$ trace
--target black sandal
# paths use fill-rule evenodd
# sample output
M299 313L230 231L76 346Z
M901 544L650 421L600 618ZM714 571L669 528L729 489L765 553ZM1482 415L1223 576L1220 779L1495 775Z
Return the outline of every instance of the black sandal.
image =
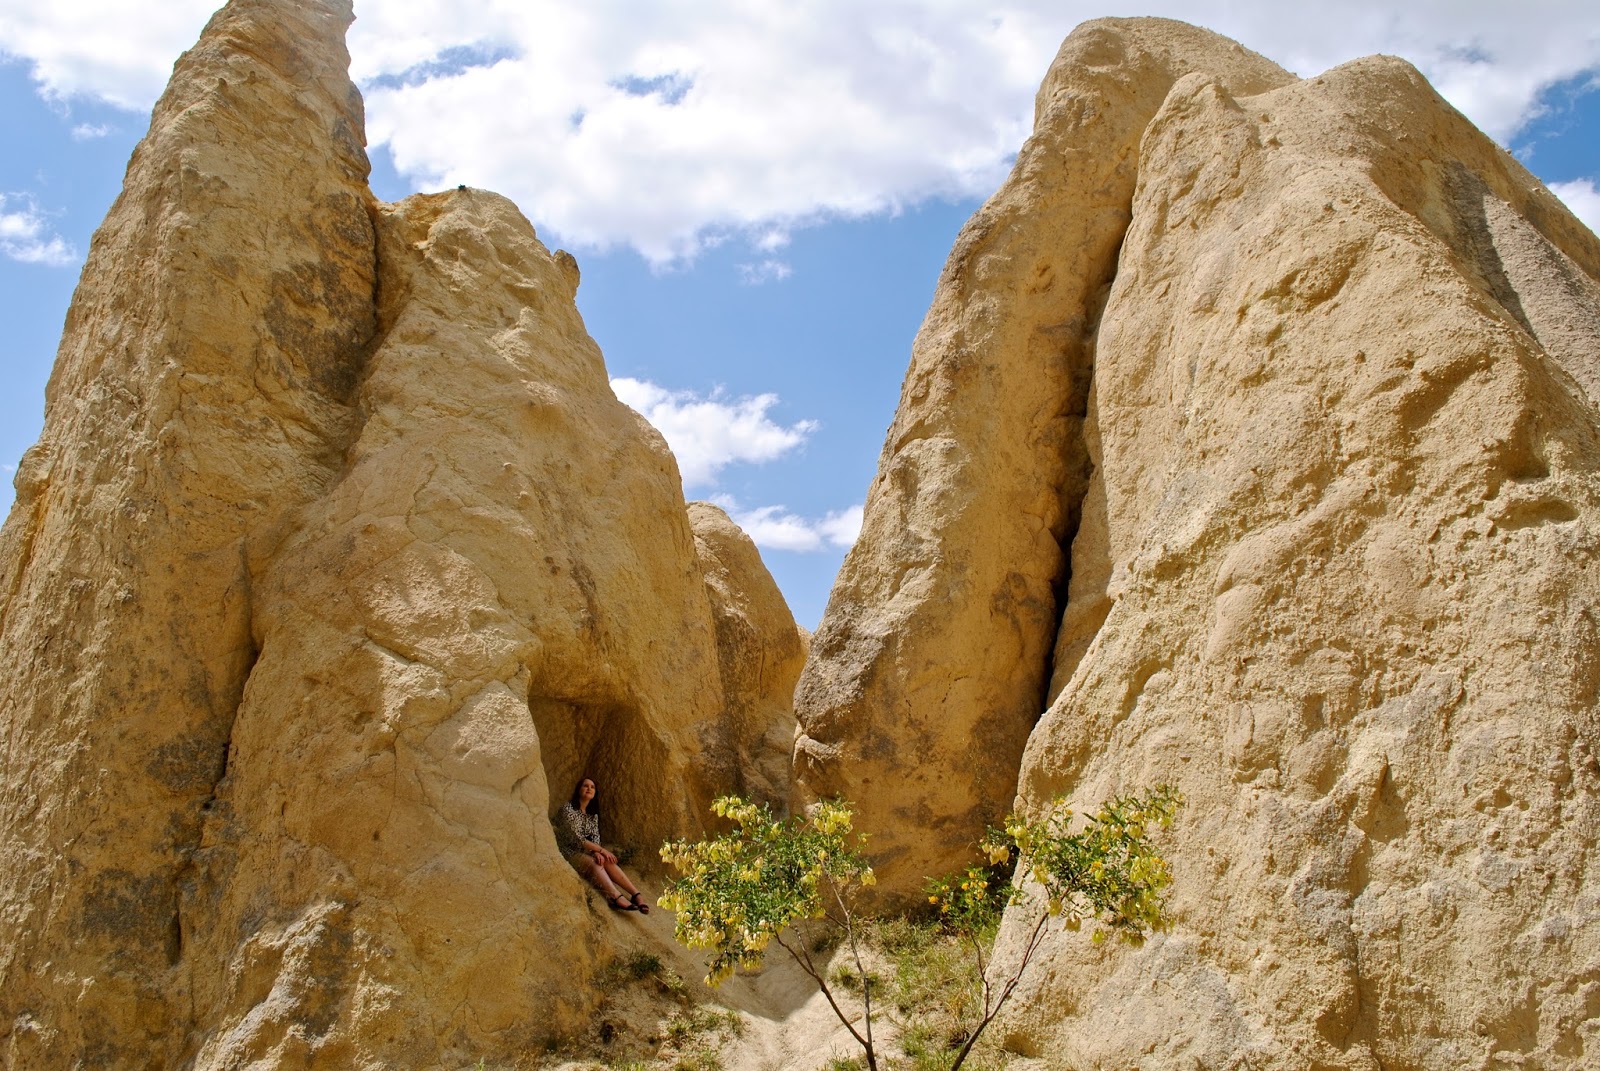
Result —
M619 892L614 897L608 898L608 906L614 911L622 912L625 911L634 911L639 910L632 902L628 901L623 893Z
M647 916L650 912L651 905L642 901L642 893L633 893L631 899L631 909L635 910Z

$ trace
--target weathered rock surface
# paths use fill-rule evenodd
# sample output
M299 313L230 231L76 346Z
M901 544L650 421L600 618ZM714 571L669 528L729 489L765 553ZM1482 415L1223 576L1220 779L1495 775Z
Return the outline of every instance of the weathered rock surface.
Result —
M179 64L84 272L52 382L45 434L19 473L17 505L0 536L0 655L12 669L0 686L0 1067L362 1068L456 1066L519 1057L581 1024L600 995L591 980L614 944L597 942L584 886L558 853L547 817L584 773L600 781L607 841L645 848L694 830L712 793L739 788L727 730L754 754L796 671L797 632L771 603L770 579L728 533L707 531L713 608L675 466L662 438L610 392L601 355L575 311L576 262L544 248L510 201L475 190L376 204L367 190L360 101L344 70L348 3L233 0ZM762 668L730 677L739 701L725 712L718 637L740 613L752 624L740 650Z
M700 776L698 728L720 717L715 640L675 467L658 434L610 394L603 362L572 305L574 278L540 244L511 202L492 194L470 191L412 198L377 211L381 335L359 395L365 420L337 487L298 514L292 535L262 553L252 600L258 656L234 724L228 774L218 785L193 891L202 1067L285 1066L313 1054L321 1066L430 1066L475 1054L537 1050L548 1036L573 1031L598 994L584 984L596 966L581 881L559 853L546 817L585 773L602 785L606 838L648 848L693 826L712 789Z
M1600 1059L1600 741L1596 550L1600 535L1600 245L1528 173L1445 104L1406 63L1377 57L1260 96L1233 96L1204 76L1175 85L1141 142L1139 191L1099 335L1089 441L1096 460L1094 533L1074 547L1074 576L1101 578L1079 596L1108 608L1078 664L1058 656L1061 692L1029 742L1021 794L1032 805L1063 791L1087 799L1166 780L1181 785L1191 802L1173 836L1178 929L1141 952L1092 952L1076 938L1051 944L1015 1036L1080 1066L1207 1067L1580 1068Z
M1035 694L1051 669L1050 704L1028 741L1019 783L1025 808L1064 794L1085 803L1171 781L1190 801L1170 835L1176 928L1136 951L1059 933L1031 969L1004 1030L1013 1046L1070 1068L1588 1068L1600 1057L1600 635L1595 616L1600 597L1600 245L1533 177L1444 103L1407 63L1375 57L1299 82L1231 60L1216 38L1170 24L1133 20L1090 23L1069 37L1041 93L1039 129L1011 179L960 242L919 346L867 520L801 683L802 767L809 782L860 792L903 845L919 817L958 813L925 805L930 785L965 776L951 748L931 749L931 724L979 725L970 695ZM1072 535L1069 591L1051 659L1017 643L1017 615L997 584L966 586L980 561L1024 562L1014 530L1027 523L1043 544ZM1023 409L1068 412L1087 384L1081 433L1063 421L1037 453L1088 457L1077 485L1013 460L1013 441L977 421L961 436L924 416L923 385L971 376L960 397L998 426L1018 427ZM1063 286L1059 265L1085 245L1067 229L1105 216L1103 296L1090 287L1048 313L1027 304L1029 255L1048 294ZM1072 374L1035 357L1032 379L1004 380L1016 343L1062 326L1077 343L1050 349ZM1083 158L1123 161L1124 186L1045 184L1033 176ZM902 797L881 771L927 755L920 783ZM1012 911L994 969L1009 969L1027 912ZM966 323L966 344L930 364L929 338ZM997 245L984 221L1000 219L1038 244ZM1028 576L1044 619L1047 545ZM968 478L981 455L1000 486L982 494ZM966 680L927 657L933 650L972 668ZM880 679L933 683L929 691L882 690ZM1127 84L1148 110L1112 108ZM1005 657L959 659L993 644Z
M855 798L892 895L964 860L985 820L1065 794L1085 802L1169 780L1190 800L1171 836L1176 928L1138 951L1052 937L1001 1027L1014 1047L1072 1068L1582 1068L1600 1054L1600 574L1600 242L1398 60L1366 59L1302 82L1218 36L1157 19L1087 23L1062 46L1013 176L960 237L917 345L865 518L802 676L795 762L803 793ZM714 791L785 797L790 694L806 645L748 539L715 506L686 506L665 443L609 392L602 360L573 307L576 263L546 250L509 201L473 190L376 205L366 187L360 102L345 72L346 0L233 0L179 64L86 265L50 388L44 437L24 460L0 549L0 1067L383 1068L511 1059L583 1021L607 947L545 819L582 773L601 781L608 839L644 847L689 830ZM1008 969L1024 911L1003 929L995 970Z
M802 731L795 753L796 779L810 797L840 794L858 803L861 828L873 831L880 887L903 897L918 892L923 878L966 862L987 821L996 823L1011 806L1023 745L1042 710L1068 569L1066 551L1079 525L1090 468L1082 429L1091 379L1095 323L1114 273L1134 191L1140 138L1174 81L1201 69L1237 93L1255 93L1293 80L1276 65L1215 34L1160 19L1088 24L1067 40L1037 98L1035 135L1023 146L1010 179L961 231L924 322L867 502L862 534L844 562L799 685L795 703Z
M95 237L70 313L48 393L44 434L18 467L16 504L0 536L0 710L5 739L0 776L0 1053L8 1068L177 1066L185 1041L188 989L180 890L189 881L203 813L226 759L230 726L254 656L244 539L253 532L270 539L293 510L329 485L358 421L353 395L377 321L372 301L376 272L359 99L344 72L349 3L338 0L291 5L256 0L229 5L181 61L129 166L125 188Z
M751 538L719 507L709 502L690 502L688 514L716 628L717 654L724 704L722 744L712 752L730 767L714 778L750 798L782 806L788 803L792 785L790 759L795 736L794 689L806 656L806 641Z

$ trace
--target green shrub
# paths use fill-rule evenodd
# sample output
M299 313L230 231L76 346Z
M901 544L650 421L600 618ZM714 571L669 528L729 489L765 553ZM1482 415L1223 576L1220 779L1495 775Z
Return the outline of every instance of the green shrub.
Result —
M1031 878L1045 889L1048 915L1061 917L1066 928L1072 930L1091 918L1099 923L1092 938L1098 943L1111 933L1137 947L1149 932L1166 929L1163 895L1171 880L1170 868L1149 839L1154 828L1169 826L1183 800L1176 788L1163 784L1146 796L1117 797L1088 817L1081 831L1071 832L1073 811L1058 799L1039 820L1030 821L1011 815L1004 831L991 830L982 845L993 860L1009 855L1014 847L1026 861ZM1012 900L1022 896L1013 885Z
M734 831L701 843L669 842L660 849L663 860L676 868L682 877L668 884L660 903L676 913L675 936L688 947L712 950L706 983L717 986L739 967L758 968L767 946L793 924L812 919L837 918L853 889L873 883L872 873L857 849L861 838L851 838L851 809L837 802L820 804L809 818L776 819L768 807L725 796L714 802L713 812L736 823Z
M1030 895L1014 881L998 886L982 868L972 867L961 873L928 882L928 899L943 923L960 936L970 951L982 998L978 1019L948 1067L958 1069L1012 994L1045 937L1050 920L1058 919L1066 930L1077 931L1086 920L1097 923L1091 939L1098 944L1112 933L1133 946L1141 945L1149 932L1168 928L1163 895L1171 880L1170 869L1151 841L1152 830L1169 825L1183 801L1175 787L1162 785L1145 796L1117 797L1086 817L1082 827L1074 832L1073 812L1063 799L1054 801L1037 820L1010 815L1003 830L990 830L981 845L995 866L1016 865L1045 891L1045 911L1039 912L1012 974L997 988L989 984L983 931L994 924L1003 906L1027 901Z
M982 843L991 863L928 881L927 899L938 929L970 954L966 960L906 920L879 923L877 934L901 964L917 963L916 971L896 970L895 1006L908 1012L939 992L952 1023L942 1052L927 1034L906 1034L917 1068L956 1071L1008 1000L1055 918L1070 931L1093 919L1096 943L1113 933L1134 945L1168 924L1162 895L1171 881L1170 870L1149 839L1154 829L1170 824L1182 800L1175 789L1162 785L1146 796L1118 797L1088 816L1075 832L1072 811L1059 799L1036 820L1010 815L1003 830L991 830ZM718 985L739 968L759 968L768 945L776 941L813 980L838 1018L862 1048L868 1070L878 1071L873 1035L873 999L884 983L863 967L853 897L874 878L861 852L864 836L852 834L852 805L838 800L817 804L809 815L779 819L765 806L726 796L713 803L714 813L733 822L733 830L703 842L667 842L660 855L679 872L660 900L677 914L675 936L688 947L709 949L707 984ZM1045 899L1012 975L996 988L987 979L986 951L1005 908L1030 898L1010 877L1013 864L1044 890ZM816 958L834 945L821 937L829 928L850 947L853 966L838 967L830 977ZM863 1010L858 1022L841 1008L833 987L860 993Z
M835 1014L864 1050L869 1069L877 1069L872 1033L873 985L862 986L863 1028L859 1031L841 1007L813 950L830 947L814 933L783 936L791 926L836 927L849 942L857 978L867 977L856 936L853 901L855 893L875 880L860 851L865 838L852 832L852 808L838 800L814 805L809 815L778 819L767 806L725 796L713 802L713 813L734 823L732 831L702 842L669 842L661 848L661 857L681 875L667 886L660 903L676 913L675 937L689 947L711 950L706 983L716 987L739 967L758 968L770 943L777 942L816 983Z

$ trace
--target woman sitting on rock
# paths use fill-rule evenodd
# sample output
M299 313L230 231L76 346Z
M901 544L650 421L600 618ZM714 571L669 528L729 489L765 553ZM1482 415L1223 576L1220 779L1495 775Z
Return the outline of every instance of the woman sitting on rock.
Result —
M604 893L612 910L649 913L650 907L620 867L616 856L600 844L599 817L595 782L587 777L580 780L569 801L560 808L555 826L562 849L575 869Z

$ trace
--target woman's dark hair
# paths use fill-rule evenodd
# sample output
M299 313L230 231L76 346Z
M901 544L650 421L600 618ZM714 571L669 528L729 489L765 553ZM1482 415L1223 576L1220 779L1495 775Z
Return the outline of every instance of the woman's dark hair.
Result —
M575 810L582 810L582 801L580 795L582 785L585 780L593 782L593 778L584 776L576 783L569 802ZM600 815L598 791L595 795L591 800L586 813L592 815Z

